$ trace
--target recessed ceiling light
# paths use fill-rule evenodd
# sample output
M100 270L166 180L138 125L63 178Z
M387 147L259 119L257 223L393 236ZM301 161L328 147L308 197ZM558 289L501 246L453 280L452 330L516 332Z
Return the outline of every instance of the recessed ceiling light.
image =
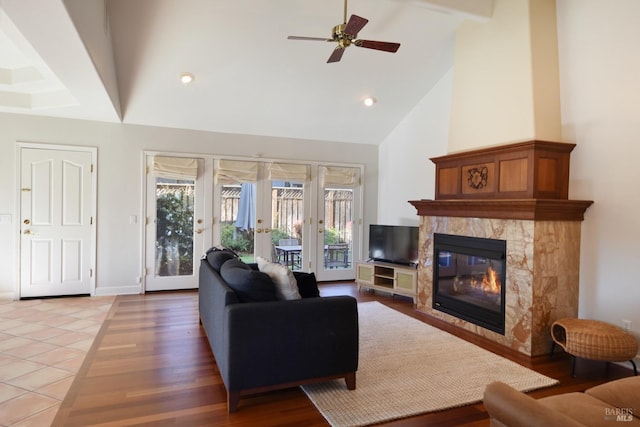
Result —
M370 107L374 105L377 101L374 97L368 97L364 98L363 102L365 106Z
M193 82L195 78L193 74L188 72L181 73L180 78L180 79L183 84L187 85Z

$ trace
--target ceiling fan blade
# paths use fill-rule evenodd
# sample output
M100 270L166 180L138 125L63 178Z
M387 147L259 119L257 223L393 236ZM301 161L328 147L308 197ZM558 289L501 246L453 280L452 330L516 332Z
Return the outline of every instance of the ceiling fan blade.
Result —
M287 38L291 40L298 40L317 41L324 41L331 42L335 40L331 39L315 37L293 36L288 36Z
M356 40L352 43L359 47L361 47L378 50L395 53L400 47L400 43L395 43L378 41L368 40Z
M327 63L331 63L340 61L344 53L345 49L341 47L336 47L329 58L327 62Z
M344 33L349 34L355 37L364 26L368 23L368 19L363 18L356 15L351 15L351 16L344 30Z

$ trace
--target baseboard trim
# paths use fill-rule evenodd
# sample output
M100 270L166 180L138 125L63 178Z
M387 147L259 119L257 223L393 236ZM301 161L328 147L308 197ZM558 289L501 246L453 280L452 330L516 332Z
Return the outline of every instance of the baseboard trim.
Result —
M16 300L17 298L17 296L15 292L0 292L0 300Z

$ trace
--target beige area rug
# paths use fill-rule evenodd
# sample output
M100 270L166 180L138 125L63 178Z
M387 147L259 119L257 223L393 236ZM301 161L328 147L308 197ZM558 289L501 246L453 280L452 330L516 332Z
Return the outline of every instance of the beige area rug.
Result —
M461 339L387 307L377 302L359 303L360 351L356 390L348 391L343 380L330 381L301 387L330 424L335 427L347 427L362 426L478 402L482 400L485 387L488 383L498 380L506 383L521 391L528 391L553 385L559 382Z

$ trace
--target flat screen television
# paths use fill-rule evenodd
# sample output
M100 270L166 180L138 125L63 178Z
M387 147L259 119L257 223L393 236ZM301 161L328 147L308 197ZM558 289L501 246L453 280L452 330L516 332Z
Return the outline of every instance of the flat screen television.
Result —
M372 260L407 265L417 265L418 261L418 242L419 230L417 226L400 226L371 224L369 231L369 258Z

